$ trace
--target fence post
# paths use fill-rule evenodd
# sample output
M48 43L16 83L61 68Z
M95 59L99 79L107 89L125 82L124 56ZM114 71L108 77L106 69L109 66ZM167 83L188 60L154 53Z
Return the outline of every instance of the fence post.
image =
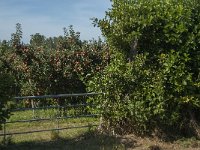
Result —
M4 135L3 139L3 143L5 146L6 142L6 123L4 123L3 126L3 137Z
M57 125L57 129L59 129L59 118L58 118L60 114L60 105L58 103L57 112L56 119ZM59 130L57 130L58 135L59 134Z

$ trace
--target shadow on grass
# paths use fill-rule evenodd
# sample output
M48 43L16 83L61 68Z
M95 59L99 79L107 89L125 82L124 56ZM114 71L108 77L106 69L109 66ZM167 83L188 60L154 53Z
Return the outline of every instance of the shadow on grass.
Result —
M134 148L136 143L134 142L136 141L124 142L121 138L117 138L112 136L101 134L96 134L93 130L92 132L90 131L91 132L86 132L86 133L75 138L60 138L60 137L55 140L49 141L35 141L27 142L15 143L11 143L6 146L2 146L1 144L0 149L3 150L49 150L96 150L113 150L111 149L118 150L124 150L128 148Z

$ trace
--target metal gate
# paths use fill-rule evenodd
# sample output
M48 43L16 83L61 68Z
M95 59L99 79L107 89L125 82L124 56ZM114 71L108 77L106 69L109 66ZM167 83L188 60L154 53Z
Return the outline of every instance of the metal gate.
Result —
M15 97L15 105L14 109L11 109L11 112L14 113L21 113L22 117L18 114L18 119L12 119L7 120L3 126L3 129L1 133L0 131L0 136L4 136L5 139L7 135L9 135L26 134L38 132L56 131L77 128L82 128L89 127L98 126L98 124L89 121L87 125L67 126L60 126L60 120L65 120L70 118L93 117L98 117L99 115L96 111L92 111L91 107L92 108L96 106L95 105L87 102L87 99L91 97L97 96L104 93L80 93L78 94L67 94L51 95L35 96L31 96ZM55 122L55 128L40 129L25 131L17 131L19 132L13 131L9 131L9 128L7 128L8 124L22 123L26 123L41 122L44 121L51 121ZM52 113L54 115L42 115L41 116L42 112ZM26 113L29 114L29 117L26 117ZM31 118L30 116L31 113Z

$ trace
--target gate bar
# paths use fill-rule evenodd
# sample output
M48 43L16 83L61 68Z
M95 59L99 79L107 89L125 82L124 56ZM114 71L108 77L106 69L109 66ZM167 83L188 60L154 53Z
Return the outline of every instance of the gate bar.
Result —
M23 132L17 132L9 133L3 134L5 133L1 134L0 135L1 136L10 135L25 134L33 133L40 132L55 131L63 130L70 129L84 128L88 127L99 126L95 124L94 125L90 125L80 126L73 126L75 127L71 126L73 127L58 128L49 129L41 130L35 130Z
M25 96L19 97L15 97L13 98L17 100L28 99L35 99L48 98L52 98L67 97L73 97L84 96L88 96L95 95L104 94L102 93L80 93L76 94L65 94L51 95L36 96Z

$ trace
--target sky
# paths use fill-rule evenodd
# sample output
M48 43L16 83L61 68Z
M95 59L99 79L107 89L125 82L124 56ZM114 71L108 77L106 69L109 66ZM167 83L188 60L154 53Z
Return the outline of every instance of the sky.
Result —
M47 37L52 37L62 35L64 34L63 29L64 27L68 28L70 24L73 25L74 30L80 32L82 36L80 36L82 40L87 40L96 39L100 36L101 38L101 32L99 28L93 26L92 23L91 18L95 17L100 19L104 17L106 12L111 6L110 0L0 0L0 40L11 40L11 34L15 32L15 27L17 23L21 23L23 33L23 37L22 42L28 43L30 39L30 35L37 33L39 33Z

